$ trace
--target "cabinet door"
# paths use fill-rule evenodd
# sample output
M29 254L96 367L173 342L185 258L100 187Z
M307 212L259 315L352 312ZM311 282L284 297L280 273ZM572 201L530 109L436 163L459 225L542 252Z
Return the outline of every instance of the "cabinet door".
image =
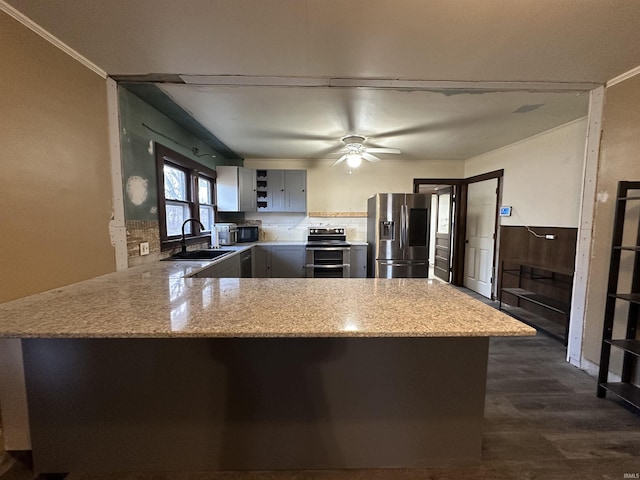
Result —
M284 170L285 198L285 202L284 211L291 212L306 212L306 170Z
M271 246L271 276L285 278L301 278L305 277L305 245L287 245L285 246Z
M219 166L215 168L217 173L216 184L216 202L219 211L239 211L238 196L238 166Z
M350 276L353 278L365 278L367 275L367 245L352 245L350 251Z
M280 212L284 211L285 205L285 170L267 170L267 207L264 211L276 212Z
M267 278L271 277L271 252L270 247L264 246L254 246L252 250L252 274L254 278Z
M198 273L195 277L200 278L240 278L240 255L235 255L229 258L226 258Z
M239 195L240 211L246 212L247 211L256 211L256 170L241 167L239 170L239 177L238 181L239 189Z
M216 169L217 173L216 186L217 206L219 211L229 211L233 212L244 211L256 211L256 170L235 166L218 166Z
M240 255L235 255L227 259L226 259L216 266L217 268L215 272L215 278L240 278Z

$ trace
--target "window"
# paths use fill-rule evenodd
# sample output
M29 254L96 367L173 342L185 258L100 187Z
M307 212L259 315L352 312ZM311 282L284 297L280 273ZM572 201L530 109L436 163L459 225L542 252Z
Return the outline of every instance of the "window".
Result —
M214 192L213 187L214 184L212 180L200 175L198 180L199 190L199 204L200 220L207 232L211 232L214 224L214 205L213 196Z
M216 172L211 169L160 145L156 144L156 160L158 183L158 208L162 249L168 249L174 247L182 238L182 227L186 219L194 218L200 221L204 226L204 230L200 229L195 222L188 222L184 227L186 238L192 242L202 241L202 237L209 236L215 221L215 184Z

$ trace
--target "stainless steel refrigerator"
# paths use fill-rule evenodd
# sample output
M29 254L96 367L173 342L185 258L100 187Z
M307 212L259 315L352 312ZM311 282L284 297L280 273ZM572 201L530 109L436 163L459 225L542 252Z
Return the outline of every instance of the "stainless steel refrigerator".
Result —
M378 278L427 278L429 270L429 236L431 196L423 194L387 193L378 193L368 199L367 239L368 243L368 276Z

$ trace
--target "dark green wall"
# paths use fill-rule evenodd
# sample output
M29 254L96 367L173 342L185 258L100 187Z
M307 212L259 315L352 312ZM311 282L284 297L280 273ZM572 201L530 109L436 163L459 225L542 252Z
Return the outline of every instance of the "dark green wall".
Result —
M157 220L157 204L158 198L155 161L154 142L161 144L210 168L214 168L218 165L241 165L243 160L229 160L147 103L123 87L119 87L120 130L125 214L126 220ZM200 154L214 154L216 158L206 157L196 157L192 150L195 146ZM160 134L155 133L143 125L146 125Z

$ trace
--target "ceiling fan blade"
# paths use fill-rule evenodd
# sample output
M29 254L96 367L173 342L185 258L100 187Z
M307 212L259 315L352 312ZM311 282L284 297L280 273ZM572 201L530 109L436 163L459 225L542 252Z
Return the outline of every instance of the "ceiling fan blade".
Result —
M323 141L325 142L334 141L334 137L327 135L321 135L307 132L299 131L275 129L264 129L260 130L245 130L244 133L247 137L259 138L260 139L294 141L294 140L307 141Z
M400 149L392 148L380 148L374 147L372 148L366 148L366 151L370 153L377 153L396 154L400 154L401 150Z
M311 158L324 159L334 155L338 153L342 153L345 149L342 147L336 147L336 146L315 152L314 154L309 157Z
M340 163L346 159L347 157L346 153L345 155L343 155L334 162L331 166L334 166Z
M363 152L361 155L362 157L370 162L376 163L382 161L379 158L374 156L367 152Z

